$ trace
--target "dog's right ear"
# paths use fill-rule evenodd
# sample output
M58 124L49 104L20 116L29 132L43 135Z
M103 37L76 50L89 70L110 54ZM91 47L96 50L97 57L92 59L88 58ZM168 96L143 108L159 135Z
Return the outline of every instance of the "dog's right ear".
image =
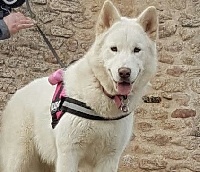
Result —
M100 12L100 13L96 26L96 34L98 35L104 32L108 29L116 22L120 20L120 15L118 11L111 1L107 0L104 3L104 4Z
M158 32L158 20L156 8L153 6L151 6L149 7L141 13L139 17L138 16L137 20L149 37L154 41L156 40Z

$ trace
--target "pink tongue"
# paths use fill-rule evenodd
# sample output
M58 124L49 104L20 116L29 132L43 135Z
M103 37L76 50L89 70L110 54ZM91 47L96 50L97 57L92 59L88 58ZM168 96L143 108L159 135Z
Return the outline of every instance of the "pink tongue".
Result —
M118 94L123 95L128 95L131 91L131 87L132 89L131 84L125 83L117 83L117 86Z

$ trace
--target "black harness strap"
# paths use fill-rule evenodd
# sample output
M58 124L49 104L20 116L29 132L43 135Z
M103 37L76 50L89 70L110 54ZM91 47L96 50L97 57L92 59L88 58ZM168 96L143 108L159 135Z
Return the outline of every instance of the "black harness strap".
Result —
M65 97L64 100L65 101L70 103L75 104L79 106L83 107L87 109L91 109L90 110L92 109L90 107L86 105L86 103L79 101L75 99L69 97Z
M84 108L92 110L90 107L89 107L84 103L75 99L73 99L69 97L65 97L65 99L61 107L61 111L65 113L66 112L76 115L76 116L91 120L108 121L119 120L128 116L130 113L114 118L107 118L100 116L95 115L95 111L94 110L94 115L93 115L79 111L78 110L64 105L64 103L65 101L70 103L75 104Z
M60 118L59 117L58 119L56 115L52 115L52 121L51 123L53 130L59 122L59 121L63 115L65 113L61 111Z
M114 118L107 118L97 115L95 111L93 110L83 102L77 100L69 97L61 97L60 99L56 99L56 100L60 100L60 103L57 109L53 110L51 110L52 119L52 123L51 123L53 130L59 122L63 115L67 112L76 116L87 119L91 120L100 121L112 121L119 120L128 116L130 113L125 114L121 116ZM56 96L58 98L59 98L59 94L63 88L61 87ZM57 113L59 113L58 117L57 114Z

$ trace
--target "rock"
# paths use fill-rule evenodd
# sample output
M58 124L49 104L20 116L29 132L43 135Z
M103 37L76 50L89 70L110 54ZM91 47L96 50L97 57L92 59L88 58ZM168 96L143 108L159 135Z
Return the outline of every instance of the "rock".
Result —
M162 154L166 159L175 160L183 160L187 159L188 155L188 154L183 148L179 149L181 148L177 149L177 148L172 149L172 148L168 150L164 150Z
M52 0L50 3L50 7L53 11L57 11L70 13L74 14L72 13L81 13L83 12L83 8L80 3L79 1L70 1L60 0L63 2L61 3L60 1L56 0Z
M194 33L196 32L192 30L187 28L185 28L180 31L180 35L183 41L187 41L194 37L196 33Z
M174 57L171 55L167 53L161 53L159 56L159 60L158 58L159 62L163 63L172 64L174 63Z
M165 169L167 165L168 164L166 160L165 160L160 157L158 158L151 157L147 158L142 158L139 163L139 167L142 169L149 170L158 170Z
M176 109L176 110L172 112L171 117L174 118L187 118L196 116L196 111L191 109Z
M173 97L176 102L179 106L189 106L189 102L191 98L190 97L188 94L176 93L172 95L174 96Z
M143 132L152 130L152 126L153 127L151 123L145 122L141 122L137 123L137 129L142 131Z
M195 151L192 156L192 158L198 162L200 162L200 155L199 151Z
M200 25L200 19L197 17L186 14L183 14L179 19L179 21L183 28L184 27L188 27L192 28L195 27L199 27Z
M176 41L172 42L170 44L168 43L167 42L164 48L165 50L169 52L174 52L172 53L177 52L181 52L183 50L183 46L184 47L182 42L179 42Z
M86 20L82 22L72 22L73 26L74 26L80 29L90 29L94 27L94 23L90 21Z
M168 100L172 100L173 98L172 99L172 94L165 92L163 92L162 95L162 97Z
M168 78L164 77L166 78L156 78L156 79L152 81L152 88L154 88L156 90L161 90L165 92L171 93L176 92L182 92L187 89L187 84L184 79L180 79Z
M184 129L185 127L186 129L186 126L184 122L179 120L173 119L169 119L165 120L162 124L161 122L160 127L164 129L165 130L174 130L172 131L177 132L179 130L180 131Z
M51 34L55 36L63 37L67 38L72 37L73 33L74 34L72 30L63 28L58 26L52 26L51 29Z
M150 108L150 112L149 113L151 114L151 118L154 120L164 120L168 118L168 114L167 116L168 112L163 108L158 108L160 109L153 107L155 108Z
M134 153L139 154L151 154L155 153L155 151L152 147L151 145L142 145L138 143L139 144L135 144L133 147L133 149Z
M39 5L43 5L47 4L47 0L34 0L30 1L32 2Z
M186 8L186 0L177 1L173 0L170 0L170 4L172 8L174 8L178 10L182 10Z
M67 44L66 47L69 51L74 52L78 49L78 41L75 39L68 39L66 43Z
M190 67L186 74L186 77L191 78L198 78L200 75L200 67L196 66L192 67Z
M43 24L47 24L46 23L54 21L58 16L58 14L52 12L52 13L47 12L43 11L42 11L38 13L38 16L43 23Z
M172 66L172 67L167 69L166 73L169 75L176 77L179 77L187 72L188 68L187 70L187 67L183 66Z
M122 161L121 165L122 163L122 166L135 168L136 165L137 167L137 161L132 155L128 154L123 156L121 161Z
M166 20L172 20L172 13L171 15L170 11L166 11L165 13L163 12L164 13L160 13L159 18L159 23L165 23Z
M152 143L158 146L165 146L169 143L172 138L171 137L164 134L164 133L162 134L147 135L143 135L142 138L143 138L148 142Z
M177 26L174 21L167 21L164 23L159 25L159 37L160 39L164 38L169 37L175 34L177 29Z
M184 65L194 65L195 63L194 59L190 57L182 57L181 59Z
M191 87L192 91L196 92L196 93L200 94L200 79L194 79L191 84Z
M174 137L170 142L174 145L184 147L184 149L189 150L196 150L198 147L199 143L197 141L196 143L196 138L193 137L195 136L189 136L181 135L181 137Z

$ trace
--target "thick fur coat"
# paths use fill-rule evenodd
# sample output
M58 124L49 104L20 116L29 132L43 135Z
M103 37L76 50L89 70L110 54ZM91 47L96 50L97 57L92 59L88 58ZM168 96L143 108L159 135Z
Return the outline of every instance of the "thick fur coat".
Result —
M49 84L47 77L37 79L15 93L7 105L3 113L2 120L2 129L0 133L0 150L1 172L41 172L45 171L68 172L117 172L119 160L122 153L129 141L132 134L133 118L133 112L139 100L144 92L145 87L156 71L157 62L156 45L155 41L156 39L158 24L156 10L154 7L149 7L136 18L132 19L121 17L117 9L110 1L106 1L103 6L97 21L96 30L96 38L94 43L85 56L67 68L64 74L64 87L68 96L83 102L89 106L100 116L107 118L115 118L124 114L109 95L115 96L120 95L124 95L128 96L129 102L128 106L130 115L122 119L114 121L94 121L79 117L73 114L66 113L55 128L53 130L51 126L51 116L49 111L55 87Z

